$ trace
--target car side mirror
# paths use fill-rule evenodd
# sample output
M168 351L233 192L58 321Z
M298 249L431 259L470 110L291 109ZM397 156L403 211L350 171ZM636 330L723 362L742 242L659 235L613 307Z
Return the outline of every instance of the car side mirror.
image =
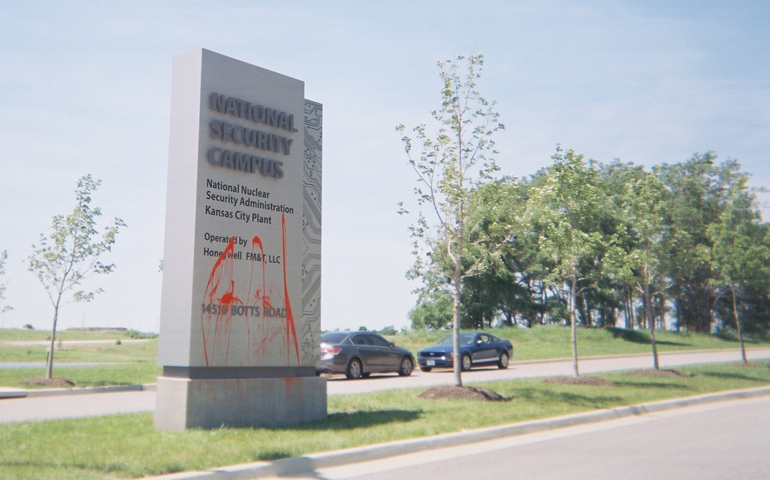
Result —
M395 347L395 343L393 342L389 342L389 346L392 348Z

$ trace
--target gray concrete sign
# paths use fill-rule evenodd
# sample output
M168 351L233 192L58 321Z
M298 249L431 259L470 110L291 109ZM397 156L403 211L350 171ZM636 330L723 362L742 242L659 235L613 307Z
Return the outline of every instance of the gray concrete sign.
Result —
M304 98L304 82L202 49L175 57L173 67L169 160L159 351L158 360L164 375L158 379L155 425L160 429L212 428L226 426L284 425L326 419L326 379L315 377L320 333L321 177L322 106Z

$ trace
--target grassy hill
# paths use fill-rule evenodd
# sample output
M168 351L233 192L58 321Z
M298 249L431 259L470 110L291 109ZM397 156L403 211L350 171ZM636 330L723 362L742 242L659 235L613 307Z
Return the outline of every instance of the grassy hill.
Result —
M550 325L534 327L530 329L516 328L497 328L484 331L511 341L514 346L514 361L571 357L570 328L561 326ZM617 328L578 328L578 352L580 356L612 355L646 353L651 353L651 343L648 331L632 330ZM724 349L739 348L738 338L728 335L718 335L656 331L656 338L659 352L691 350ZM386 337L391 341L416 353L419 349L436 342L452 332L432 332L422 331L395 335ZM770 346L770 339L745 338L747 347Z

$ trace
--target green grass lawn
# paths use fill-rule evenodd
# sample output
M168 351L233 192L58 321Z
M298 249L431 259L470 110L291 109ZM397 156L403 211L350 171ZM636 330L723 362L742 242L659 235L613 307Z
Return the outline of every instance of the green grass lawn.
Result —
M114 340L123 339L154 338L158 335L144 333L133 330L90 330L68 329L63 331L57 331L57 341L62 340L100 340L109 339ZM18 329L0 329L0 342L11 341L41 341L50 340L51 336L50 330Z
M161 369L156 365L158 337L151 337L146 343L134 344L125 341L146 335L131 331L91 331L67 330L57 334L57 340L63 340L62 347L55 350L54 376L69 379L79 387L149 383L154 382ZM500 328L488 330L492 334L511 340L515 349L513 361L571 357L570 328L558 326L538 326L532 329ZM578 349L581 356L651 353L649 332L620 329L591 329L579 328L578 333ZM42 345L15 346L2 343L9 341L43 341L49 338L50 332L14 329L0 330L0 362L46 362L46 347ZM656 336L660 352L670 351L739 348L737 339L726 336L659 331ZM429 332L424 331L388 336L389 340L414 352L443 338L450 332ZM28 388L20 383L27 379L44 375L44 367L15 370L0 369L0 386ZM105 340L116 342L104 344L67 346L67 340ZM109 363L115 365L95 367L62 367L71 362ZM769 347L770 343L768 339L747 338L747 347Z
M549 325L535 327L530 329L516 328L499 328L484 330L494 335L511 341L514 346L514 360L532 360L571 357L570 329L562 326ZM612 355L642 353L651 353L651 343L648 331L613 328L602 329L596 328L578 328L578 351L580 356ZM728 335L719 336L706 334L680 333L665 331L656 331L656 339L659 352L734 348L739 349L738 339ZM395 335L386 337L391 341L416 353L419 349L436 342L452 332L429 332L424 331ZM745 339L747 347L770 347L770 340L751 337Z
M359 395L334 396L329 398L329 417L327 421L288 428L258 428L202 430L171 432L153 430L152 413L0 425L0 478L9 479L45 478L80 479L130 478L302 455L309 453L458 431L670 398L689 396L716 391L770 385L770 362L754 362L750 368L733 365L706 365L680 368L688 377L639 377L618 373L600 375L616 383L617 387L601 387L545 384L538 379L493 382L483 384L505 396L515 397L511 402L482 402L455 400L427 400L416 397L423 390L401 390Z
M53 376L69 379L79 387L154 383L162 368L156 366L158 337L152 337L141 343L129 343L139 335L134 332L103 331L99 332L65 331L56 339L63 339L62 347L57 346L55 352ZM0 362L30 362L45 363L47 354L45 345L31 345L17 346L0 343ZM45 375L45 366L35 368L13 369L0 369L0 386L28 388L20 383L25 380ZM0 342L9 341L45 341L50 333L24 330L0 330ZM110 343L67 346L67 340L110 340ZM66 364L74 362L104 363L112 365L81 367L67 367Z

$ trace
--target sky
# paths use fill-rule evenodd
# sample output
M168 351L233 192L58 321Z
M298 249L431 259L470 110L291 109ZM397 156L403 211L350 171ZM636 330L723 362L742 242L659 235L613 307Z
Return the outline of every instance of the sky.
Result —
M752 176L751 187L770 187L770 3L763 1L454 1L225 1L18 1L0 0L0 251L7 250L5 301L13 310L0 315L3 328L50 329L54 310L39 280L27 270L27 260L42 233L49 234L52 216L72 212L76 180L87 173L102 181L92 203L102 208L101 226L118 216L127 224L104 261L116 265L115 273L85 281L84 289L104 288L92 303L66 303L60 312L59 327L121 327L158 332L162 274L158 269L163 253L172 57L201 47L305 81L305 97L324 104L323 191L322 330L407 327L417 285L404 277L413 261L408 227L416 218L397 214L399 201L414 211L416 181L394 126L430 124L430 112L440 105L437 61L481 53L486 58L478 89L489 100L494 100L506 129L496 135L500 173L523 178L550 164L557 144L605 163L614 159L646 166L687 161L695 152L715 151L720 160L737 159ZM770 195L759 194L760 201L770 205Z

